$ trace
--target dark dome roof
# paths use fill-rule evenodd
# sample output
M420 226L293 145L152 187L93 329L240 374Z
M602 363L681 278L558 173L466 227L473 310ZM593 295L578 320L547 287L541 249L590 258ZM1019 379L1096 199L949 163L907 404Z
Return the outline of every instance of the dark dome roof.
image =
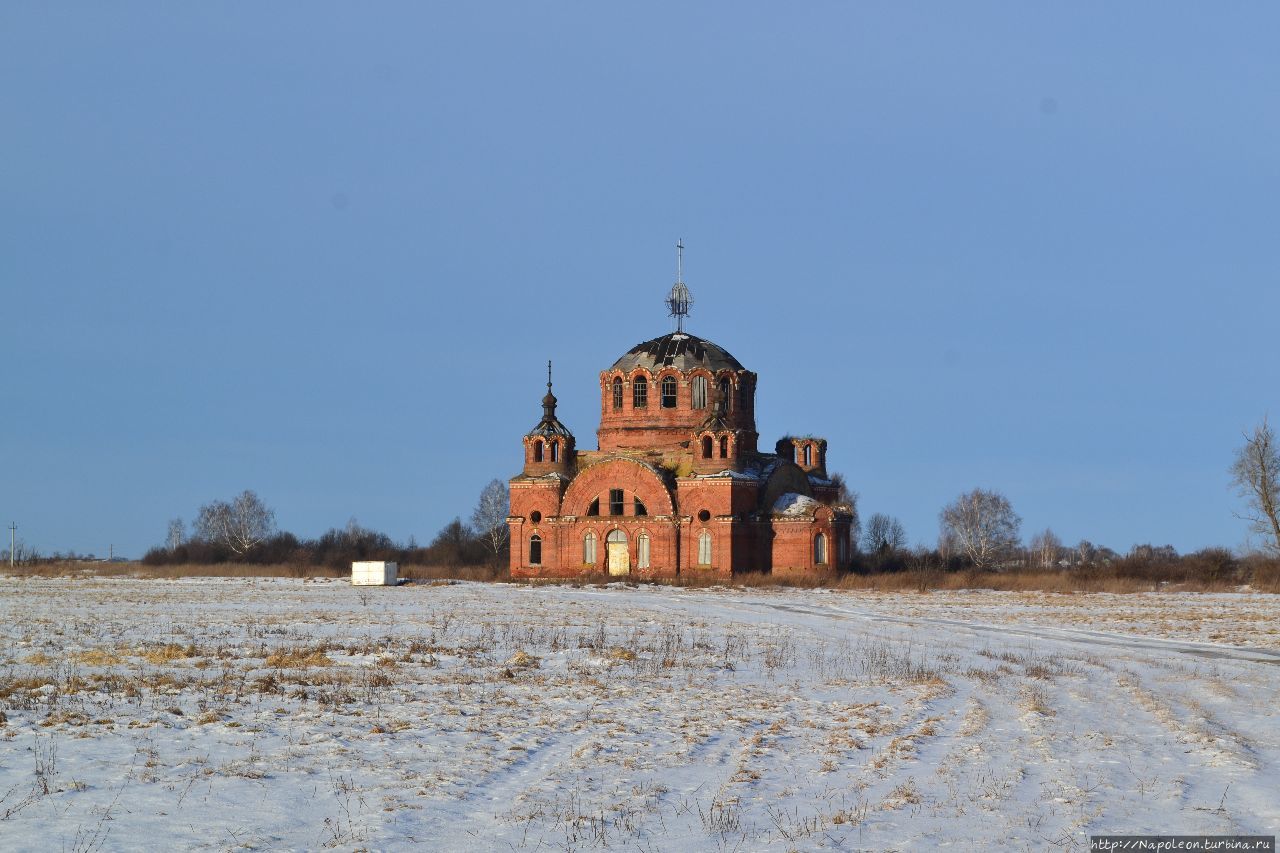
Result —
M629 371L637 367L644 367L655 371L664 367L673 367L685 371L700 367L715 371L723 369L742 370L742 366L731 354L712 342L684 333L671 333L636 345L614 363L612 369Z

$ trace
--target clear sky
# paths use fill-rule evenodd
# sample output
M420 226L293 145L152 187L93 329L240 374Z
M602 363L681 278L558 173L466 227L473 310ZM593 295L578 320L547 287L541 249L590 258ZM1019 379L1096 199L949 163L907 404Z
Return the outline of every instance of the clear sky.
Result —
M1172 543L1180 550L1246 541L1226 471L1244 428L1280 410L1276 321L1280 311L1280 8L1272 3L418 3L13 3L0 4L0 349L4 363L0 519L37 549L138 555L163 539L167 520L252 487L276 510L280 526L307 537L349 520L423 543L456 514L466 518L485 482L519 471L522 434L539 420L546 359L553 359L561 417L585 448L595 448L598 373L634 344L672 328L661 301L674 279L674 240L686 240L686 279L697 300L688 330L718 342L758 375L761 446L791 430L827 436L831 462L862 495L861 510L899 516L913 542L934 542L940 506L973 486L1003 490L1023 518L1025 536L1045 527L1123 551L1136 542Z

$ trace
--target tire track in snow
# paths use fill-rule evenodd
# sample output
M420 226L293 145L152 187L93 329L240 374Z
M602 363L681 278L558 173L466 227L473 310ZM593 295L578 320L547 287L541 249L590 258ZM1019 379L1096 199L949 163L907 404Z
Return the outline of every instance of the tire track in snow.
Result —
M832 619L857 619L908 626L935 625L978 634L990 634L1096 646L1160 652L1175 652L1204 658L1274 664L1280 665L1280 650L1190 642L1077 629L1043 626L1013 626L925 616L897 616L845 607L791 604L771 602L751 602L736 598L734 603L745 609L771 609L800 615L817 616Z

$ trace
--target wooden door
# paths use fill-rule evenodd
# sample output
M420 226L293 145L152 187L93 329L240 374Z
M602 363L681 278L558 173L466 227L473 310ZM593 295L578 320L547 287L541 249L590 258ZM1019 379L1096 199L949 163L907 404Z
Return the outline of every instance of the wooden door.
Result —
M608 570L611 575L625 575L629 573L629 558L627 545L625 541L621 543L611 542L607 544Z

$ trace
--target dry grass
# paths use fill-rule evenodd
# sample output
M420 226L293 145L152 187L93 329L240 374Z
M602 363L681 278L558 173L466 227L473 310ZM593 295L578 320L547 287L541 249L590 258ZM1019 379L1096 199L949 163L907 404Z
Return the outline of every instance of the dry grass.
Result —
M1139 593L1157 591L1222 592L1237 589L1238 581L1208 578L1170 582L1127 575L1110 566L1058 571L944 572L936 570L889 572L864 574L809 571L778 573L740 573L727 580L722 576L695 572L664 578L616 577L600 573L563 578L519 579L527 584L603 585L613 583L654 583L685 588L706 588L729 585L747 588L831 588L885 592L908 591L924 592L969 589L1022 592ZM93 563L71 562L0 568L16 577L130 577L156 579L192 577L302 577L347 578L349 571L325 566L223 564L148 566L138 563ZM407 564L400 566L400 578L412 581L438 581L513 582L506 568L490 566L434 566ZM1280 593L1280 562L1250 558L1244 560L1251 587L1258 592Z
M134 655L143 658L154 665L161 665L198 656L195 645L164 644L163 645L135 650Z
M32 566L0 567L0 572L18 577L75 578L127 577L153 579L172 579L188 577L230 577L253 578L289 577L346 577L350 572L321 566L300 567L293 565L256 565L232 563L149 566L138 562L122 563L75 562L46 563Z
M114 652L103 649L90 649L72 654L73 661L89 666L112 666L122 663L122 658Z
M334 664L323 649L300 647L298 648L281 650L268 655L264 662L265 666L278 669L287 668L296 668L325 667Z

